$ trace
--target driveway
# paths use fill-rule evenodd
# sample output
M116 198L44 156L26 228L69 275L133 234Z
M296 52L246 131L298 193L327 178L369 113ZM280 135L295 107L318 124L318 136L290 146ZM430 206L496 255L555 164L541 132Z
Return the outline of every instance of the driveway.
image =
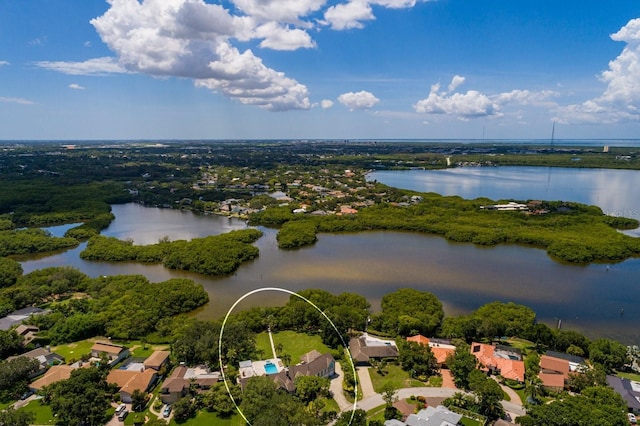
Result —
M343 393L342 385L343 381L343 373L340 362L335 362L335 370L336 376L331 379L330 384L330 390L341 411L345 411L353 409L353 404L348 402Z
M362 400L372 396L376 394L376 393L373 387L369 371L369 367L357 367L358 379L359 380L362 392Z

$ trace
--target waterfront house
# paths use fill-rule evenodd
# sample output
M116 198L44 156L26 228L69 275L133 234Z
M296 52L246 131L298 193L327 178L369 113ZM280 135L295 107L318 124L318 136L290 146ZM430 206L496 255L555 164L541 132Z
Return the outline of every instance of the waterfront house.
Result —
M538 377L540 378L544 387L548 390L558 392L562 391L567 385L570 374L575 374L580 373L581 369L585 366L585 359L581 357L559 352L552 351L548 351L540 357L540 372Z
M525 370L521 354L514 348L503 346L497 346L481 343L473 342L471 346L471 352L477 359L480 365L480 369L491 374L499 374L504 378L523 383Z
M349 343L349 349L352 357L355 363L361 365L370 364L371 360L378 361L389 358L397 358L399 354L395 342L371 337L366 334L360 337L353 337Z
M274 360L274 372L268 372L263 366L264 361L253 362L249 360L240 362L239 367L239 376L238 380L240 385L243 390L251 377L267 375L270 378L281 388L291 393L295 392L295 382L296 378L304 376L314 376L328 378L335 376L335 360L330 353L322 354L316 350L313 350L300 357L301 362L293 366L286 368L282 365L278 359Z
M626 403L629 411L640 415L640 382L635 382L628 379L615 376L607 375L606 380L608 385L617 393L621 396Z
M455 354L455 346L451 344L450 340L432 338L428 338L419 334L414 336L408 337L405 339L409 342L415 342L425 346L429 346L439 366L441 367L446 364L446 359L451 355Z

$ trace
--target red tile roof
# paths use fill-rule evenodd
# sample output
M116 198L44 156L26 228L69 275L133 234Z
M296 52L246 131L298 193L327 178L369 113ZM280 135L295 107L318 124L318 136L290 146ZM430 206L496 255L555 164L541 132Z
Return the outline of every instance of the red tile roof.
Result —
M516 380L522 382L524 381L524 374L525 370L523 361L500 357L495 355L495 347L491 345L473 342L471 346L471 352L478 360L481 365L489 369L495 369L499 370L501 376L508 379Z
M418 343L422 345L428 345L435 357L438 364L445 364L447 357L455 352L455 349L449 348L440 347L432 344L430 344L430 339L419 334L414 336L408 337L405 339L409 342L414 342Z

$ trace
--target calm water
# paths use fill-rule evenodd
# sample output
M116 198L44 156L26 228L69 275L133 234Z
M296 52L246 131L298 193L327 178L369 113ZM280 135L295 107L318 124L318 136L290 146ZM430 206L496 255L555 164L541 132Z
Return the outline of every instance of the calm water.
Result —
M640 186L640 172L632 170L590 169L527 167L462 167L442 170L379 171L370 173L367 179L375 180L390 186L424 192L434 192L444 195L456 195L469 199L484 197L495 200L508 199L526 200L531 199L571 201L600 206L605 213L620 216L640 218L640 198L637 193Z
M467 313L481 305L495 300L512 301L532 306L541 321L551 324L562 318L563 328L578 329L593 337L604 336L618 339L625 343L640 343L640 290L638 286L640 259L634 259L613 265L571 266L557 263L549 259L544 251L516 246L478 247L471 245L450 243L442 238L410 233L382 232L331 235L322 233L314 247L291 251L278 250L275 238L276 230L260 228L266 233L256 244L260 250L260 257L244 265L232 276L216 278L168 270L161 266L126 263L87 262L78 258L81 247L51 256L22 262L25 272L49 266L71 265L92 276L122 274L143 274L156 283L172 277L187 277L202 283L210 296L211 302L197 313L200 318L217 318L223 316L234 301L248 291L262 287L283 287L294 291L315 287L336 293L351 291L366 296L376 309L383 295L402 287L412 287L434 293L443 301L447 314ZM242 221L213 216L199 216L186 212L148 208L133 204L114 206L115 220L103 234L133 239L135 243L153 243L166 235L172 240L225 232L247 226ZM279 293L263 292L245 300L245 305L272 305L284 303L288 297ZM522 198L518 195L491 196L487 194L471 195L458 194L467 197L486 196L492 198ZM528 196L524 198L568 199L563 196ZM404 176L419 175L413 172L394 172ZM420 189L442 193L442 189ZM621 196L629 198L627 193L616 190ZM408 187L398 180L397 187Z

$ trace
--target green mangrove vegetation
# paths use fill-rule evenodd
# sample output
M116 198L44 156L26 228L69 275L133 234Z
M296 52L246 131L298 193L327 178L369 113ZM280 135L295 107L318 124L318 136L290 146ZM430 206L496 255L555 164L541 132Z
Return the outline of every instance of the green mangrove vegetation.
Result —
M295 215L283 207L270 208L250 215L250 223L268 226L281 226L282 237L277 240L284 247L302 246L316 241L309 235L319 232L350 232L380 230L413 231L442 236L451 241L484 245L507 244L520 244L544 249L554 258L571 263L614 262L640 255L640 240L627 236L617 230L622 229L632 229L638 226L638 221L633 219L615 218L605 215L600 208L577 203L545 202L540 206L549 212L545 214L526 214L522 212L481 209L481 206L495 204L493 200L484 199L466 200L456 196L445 196L429 193L419 195L422 199L416 203L392 203L378 204L359 210L357 215L329 216ZM290 229L294 229L305 238L293 238ZM417 194L407 191L404 198Z
M221 235L193 239L189 241L180 240L176 241L162 240L156 244L146 245L134 245L132 241L123 241L112 237L96 236L89 239L86 249L80 253L80 257L87 260L96 260L116 262L123 261L135 261L149 263L162 263L166 268L195 272L207 275L223 275L231 273L237 269L242 262L253 259L258 256L258 249L251 244L263 235L258 229L234 230Z

